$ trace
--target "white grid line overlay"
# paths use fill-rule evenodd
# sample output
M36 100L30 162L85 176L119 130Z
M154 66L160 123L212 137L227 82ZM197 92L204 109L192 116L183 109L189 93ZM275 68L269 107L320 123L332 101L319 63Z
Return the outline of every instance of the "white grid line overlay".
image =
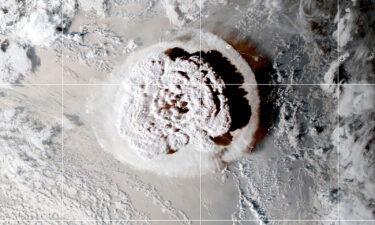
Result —
M199 158L200 167L199 188L199 200L200 198L199 205L199 224L201 225L202 223L202 151L200 151ZM199 29L199 54L199 55L201 59L202 43L201 37L202 31L202 2L203 1L199 0ZM200 90L201 100L202 98L202 79L201 77L200 84ZM202 115L202 105L201 105L200 116L200 123L202 123L203 116ZM200 135L200 147L203 148L203 144L202 135ZM202 104L202 103L200 100L201 104Z
M337 180L338 186L338 193L339 193L338 197L337 210L338 223L339 225L341 220L340 211L341 191L340 182L340 165L341 167L340 158L340 143L341 145L340 138L340 86L341 88L340 84L337 88L337 126L338 131L337 140L338 145L337 146L337 155L338 159L337 166L338 176Z
M63 15L64 5L65 0L61 0L61 25L62 29L61 34L61 89L62 93L61 100L61 114L62 112L61 119L62 134L61 153L61 211L62 215L60 216L64 216L65 211L64 202L64 54L63 56L64 50L64 35L63 37L64 29L64 24L63 19L64 19Z
M222 86L226 85L227 86L231 85L234 86L341 86L339 87L348 86L375 86L375 84L351 84L347 83L343 84L331 84L327 83L315 84L309 84L305 83L307 84L206 84L204 85L215 86ZM65 83L63 84L16 84L18 85L13 84L10 86L15 87L20 87L39 86L121 86L124 84L104 84L106 83L100 84L79 84L69 83ZM170 85L177 85L178 83L174 84L173 83L169 84L146 84L149 85L163 86ZM191 84L193 85L185 84L180 84L179 85L185 86L189 86L196 87L201 85L199 84ZM141 86L145 84L143 84L133 84L133 86ZM0 84L0 86L9 86L9 84Z
M47 219L39 220L35 219L25 220L18 220L13 219L9 220L0 220L0 222L201 222L255 222L259 222L259 220L231 220L227 219L227 220L223 219L219 220L209 219L196 220L198 219L182 220L184 219L178 220L164 220L160 219L140 220L135 219L129 220L114 219L104 220L98 220L92 219L94 220L86 219L81 220L57 219ZM314 220L292 219L284 219L274 220L270 219L267 221L272 222L339 222L338 220ZM375 220L340 220L340 222L371 222L375 222Z
M341 193L340 182L340 111L339 107L340 101L340 88L341 90L340 81L340 69L338 68L337 82L338 86L336 89L337 93L337 120L338 132L337 139L338 137L337 144L338 142L337 151L337 155L338 159L337 166L337 177L337 184L338 188L339 198L337 205L337 213L338 225L340 225L340 218L341 220L340 213L340 197ZM337 59L340 66L340 28L340 0L337 0L337 12L338 16L337 29L337 53L338 55Z
M64 48L64 41L63 30L61 33L61 42L62 46L61 53L61 84L18 84L13 86L17 87L32 86L61 86L61 117L62 137L61 150L62 148L61 157L62 155L61 164L61 208L63 213L65 212L64 205L64 86L120 86L123 84L90 84L86 83L80 84L76 84L64 83L64 54L63 56ZM4 220L0 219L0 222L75 222L178 222L189 221L202 223L203 222L232 222L236 221L251 222L258 222L261 220L222 220L202 219L202 165L201 152L200 154L200 193L199 220L190 219L188 220L160 220L156 219L144 220L77 220L62 219L24 220ZM337 94L337 109L338 131L340 131L339 119L340 111L339 107L340 95L340 88L343 86L375 86L375 84L340 84L340 73L338 69L337 84L318 83L314 84L298 84L294 83L286 84L224 84L227 85L235 85L242 86L246 85L263 86L336 86ZM341 220L340 215L340 200L339 198L337 209L337 220L325 220L277 219L269 219L268 222L338 222L339 225L341 221L346 222L375 222L375 220ZM337 148L338 156L338 187L340 193L340 137L338 134L338 150ZM200 57L202 52L201 43L202 21L202 1L200 0L199 6L200 10L199 15L200 37ZM340 60L340 48L339 44L340 38L340 32L337 32L337 48L338 56L337 60ZM61 26L63 29L63 12L64 0L62 0L61 13ZM340 14L340 0L337 0L338 6L337 5L338 14ZM201 88L201 95L202 93L202 80L199 85ZM9 84L0 84L0 86L9 86ZM336 27L339 31L339 22ZM202 111L200 114L202 122ZM216 84L207 84L211 86ZM198 85L190 85L194 87Z

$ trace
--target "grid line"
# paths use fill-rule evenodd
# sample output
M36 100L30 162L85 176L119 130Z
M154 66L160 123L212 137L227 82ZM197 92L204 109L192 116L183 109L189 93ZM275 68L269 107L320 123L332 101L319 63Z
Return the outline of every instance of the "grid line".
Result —
M338 173L337 178L337 182L339 193L338 201L337 206L337 211L338 225L340 225L340 218L341 220L340 213L340 200L341 202L340 195L341 191L340 184L340 105L340 91L341 87L340 82L340 69L338 69L337 81L338 87L336 88L337 94L337 118L338 134L336 138L338 139L337 142L338 143L337 148L337 158L338 156L337 163L337 169ZM340 0L337 0L337 12L338 16L337 29L337 52L338 56L337 59L340 66L340 50L341 52L340 45Z
M253 84L247 83L249 84L206 84L204 85L213 86L226 86L224 85L231 86L284 86L341 86L339 87L346 86L375 86L375 84L352 84L348 83L340 84L334 84L320 83L314 84L312 83L298 84ZM124 84L113 84L107 83L99 84L79 84L69 83L65 83L63 84L12 84L14 85L6 84L0 84L0 86L24 87L33 86L121 86ZM201 86L201 84L193 85L195 84L188 84L170 83L167 83L163 84L133 84L133 86L151 85L162 86L173 85L192 86L194 87Z
M199 156L200 166L200 173L199 182L200 188L199 186L200 193L199 200L200 198L199 205L199 217L200 219L199 224L201 225L202 223L202 151L203 149L200 152ZM201 12L202 14L202 1L200 0L199 3L199 25L200 29L199 36L199 54L201 60L202 58L201 56L202 48L201 36L202 32L202 17ZM201 105L200 110L200 125L201 124L203 119L202 112L202 101L200 101ZM201 99L203 99L202 92L202 78L200 78L200 94ZM202 141L203 136L203 132L200 136L200 148L203 148L203 139Z
M64 50L64 35L63 37L64 29L64 24L63 19L64 19L63 15L64 5L65 0L61 0L61 25L62 29L61 34L61 89L62 93L61 102L61 110L62 116L61 114L62 134L62 139L61 166L61 212L62 212L61 216L64 216L65 209L64 208L64 85L64 54L63 56Z
M79 220L59 219L53 220L55 219L35 220L32 219L28 220L18 220L12 219L10 220L0 220L0 222L44 222L48 221L53 222L191 222L201 222L199 221L206 222L221 222L219 221L226 222L259 222L259 220L231 220L227 219L217 220L211 219L193 220L195 219L187 220L173 220L151 219L149 220L143 219L136 220L138 219L124 220L119 219L99 220L93 220L87 219ZM341 220L330 220L326 219L322 220L314 220L292 219L284 219L274 220L270 219L266 221L273 222L341 222L375 222L375 220L345 220L347 219Z

